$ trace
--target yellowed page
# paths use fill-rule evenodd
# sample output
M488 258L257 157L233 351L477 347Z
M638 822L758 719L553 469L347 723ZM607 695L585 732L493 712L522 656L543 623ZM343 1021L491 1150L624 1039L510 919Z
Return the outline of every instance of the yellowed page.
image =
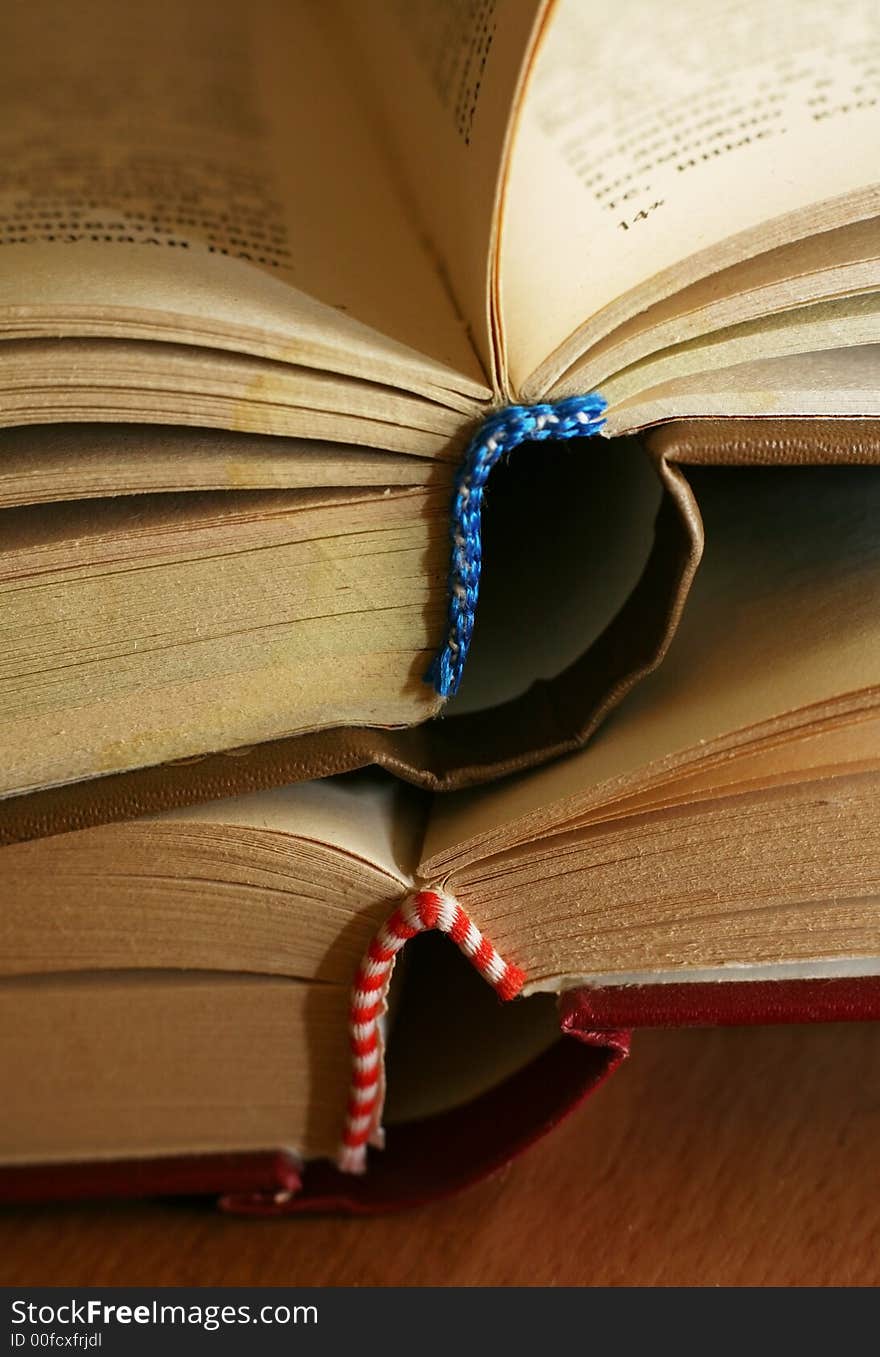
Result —
M365 373L375 363L436 384L480 393L486 381L441 277L395 185L391 170L308 0L162 0L142 7L104 0L20 2L5 6L0 61L5 110L0 136L4 176L0 189L0 333L77 333L97 324L103 334L124 333L222 343L297 362Z
M440 701L423 679L445 611L448 492L412 488L382 494L365 490L167 496L145 507L142 498L5 510L0 582L4 643L0 657L0 796L270 740L304 730L351 725L405 726L435 714Z
M501 244L502 317L511 387L531 398L549 387L580 350L644 307L707 274L797 238L878 214L878 111L872 62L876 60L877 12L872 0L839 0L834 5L800 0L686 0L672 7L649 0L622 0L612 8L561 0L538 60L515 140ZM565 343L582 326L576 345Z
M0 347L0 425L42 424L52 421L124 421L219 427L243 432L355 442L385 450L457 460L456 438L463 436L468 420L450 405L386 385L307 367L189 345L153 344L147 341L69 338L60 343L48 340L8 341Z
M606 379L649 354L735 324L773 315L789 308L829 298L855 295L880 288L880 228L873 218L785 245L704 278L631 318L593 346L553 385L553 398L601 388Z
M455 875L452 889L504 955L514 955L535 988L569 988L579 976L628 975L657 971L670 978L706 968L730 968L732 978L748 978L752 965L844 963L858 957L880 962L876 877L878 776L877 772L760 791L693 807L624 818L612 827L557 837L523 848L518 855L475 866L461 884Z
M0 987L0 1067L5 1087L17 1089L0 1120L0 1163L72 1162L187 1154L273 1150L282 1145L305 1155L332 1155L336 1149L349 1077L350 1055L345 1037L348 995L343 985L313 984L277 977L121 970L98 976L84 974L4 980Z
M417 843L421 832L421 817L427 800L423 794L377 770L342 777L326 778L179 809L154 817L146 817L142 822L239 826L274 832L334 848L379 869L405 889L412 884ZM94 833L112 834L112 827Z
M136 964L148 970L170 966L188 969L279 974L347 987L372 934L411 886L428 797L411 787L374 770L339 778L329 778L11 845L3 854L4 882L0 912L0 975L112 969ZM226 757L234 777L237 754Z
M353 39L362 76L384 100L385 125L423 230L435 250L487 372L494 371L489 288L496 222L496 202L512 124L526 72L551 3L545 0L344 0L334 3L340 43Z
M110 424L57 424L0 430L0 509L22 505L145 493L216 490L304 490L327 487L439 485L451 480L451 468L423 458L318 441L169 426Z
M750 362L802 354L865 346L880 339L880 293L869 292L858 296L820 301L723 329L662 350L608 377L601 388L611 408L636 398L665 383Z
M611 407L603 432L610 436L628 434L652 424L676 418L726 417L735 414L745 417L880 417L880 345L874 345L750 361L671 380Z
M578 807L639 786L639 780L694 753L702 756L709 743L839 698L855 707L876 700L869 694L880 687L880 613L877 582L880 577L880 475L872 468L773 470L762 468L749 472L714 470L700 476L697 493L705 518L706 552L680 628L662 667L640 685L604 725L584 751L544 769L464 797L439 799L433 810L421 866L433 871L462 856L474 857L540 833L579 813Z
M566 831L678 806L705 803L714 799L798 783L807 783L833 777L880 770L880 714L871 711L806 727L803 733L788 731L721 754L674 772L664 780L662 774L649 788L610 802L566 824Z

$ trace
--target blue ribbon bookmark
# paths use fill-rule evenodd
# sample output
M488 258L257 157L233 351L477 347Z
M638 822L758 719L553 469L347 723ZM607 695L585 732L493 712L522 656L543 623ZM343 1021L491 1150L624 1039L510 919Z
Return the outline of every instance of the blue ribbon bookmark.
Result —
M481 525L483 492L492 469L502 457L524 442L588 437L597 434L605 422L606 401L597 392L552 403L506 407L488 416L469 444L455 482L450 529L452 548L449 581L448 631L445 644L433 662L425 678L442 697L452 697L458 692L473 632L482 560Z

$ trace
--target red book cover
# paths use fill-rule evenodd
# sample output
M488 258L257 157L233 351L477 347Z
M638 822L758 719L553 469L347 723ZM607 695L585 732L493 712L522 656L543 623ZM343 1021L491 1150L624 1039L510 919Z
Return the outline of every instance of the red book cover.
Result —
M563 1032L586 1041L602 1042L608 1028L765 1025L847 1021L868 1021L880 1018L880 975L823 979L797 979L765 981L685 982L650 985L629 985L574 989L561 996L560 1017Z

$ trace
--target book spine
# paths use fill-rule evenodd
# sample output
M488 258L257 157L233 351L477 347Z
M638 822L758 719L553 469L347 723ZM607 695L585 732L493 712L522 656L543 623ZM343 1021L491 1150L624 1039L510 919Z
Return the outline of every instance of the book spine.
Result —
M514 998L521 990L526 978L524 972L504 960L452 896L440 890L420 890L407 897L377 931L363 958L353 984L349 1020L352 1067L350 1094L338 1163L341 1172L364 1173L367 1145L384 1146L380 1122L384 1093L383 1054L380 1018L386 1007L386 997L396 957L408 940L422 932L435 929L449 936L503 1001Z
M452 546L449 579L448 630L445 642L425 677L441 697L453 697L459 689L473 631L479 589L482 554L481 526L483 493L491 471L504 456L523 443L594 436L604 427L607 403L598 392L556 402L502 407L486 419L469 443L455 481L451 511L450 533Z

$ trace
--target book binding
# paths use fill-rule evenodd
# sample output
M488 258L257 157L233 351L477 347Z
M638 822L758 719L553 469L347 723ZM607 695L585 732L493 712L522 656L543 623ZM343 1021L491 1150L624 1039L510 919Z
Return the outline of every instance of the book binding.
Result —
M380 1019L386 1008L386 998L396 958L408 941L420 933L437 929L449 937L504 1002L517 997L526 979L524 972L503 959L454 898L443 890L429 889L411 893L393 912L372 938L353 982L349 1018L349 1037L352 1065L349 1100L337 1166L344 1172L361 1173L366 1169L366 1145L384 1146L381 1116L384 1096L383 1047Z
M439 696L453 697L459 690L474 627L482 560L481 522L483 493L491 471L504 456L523 443L594 436L604 427L607 403L598 392L550 403L505 406L488 417L470 441L456 476L450 518L452 550L449 578L449 628L445 643L426 674L426 681L432 683Z

